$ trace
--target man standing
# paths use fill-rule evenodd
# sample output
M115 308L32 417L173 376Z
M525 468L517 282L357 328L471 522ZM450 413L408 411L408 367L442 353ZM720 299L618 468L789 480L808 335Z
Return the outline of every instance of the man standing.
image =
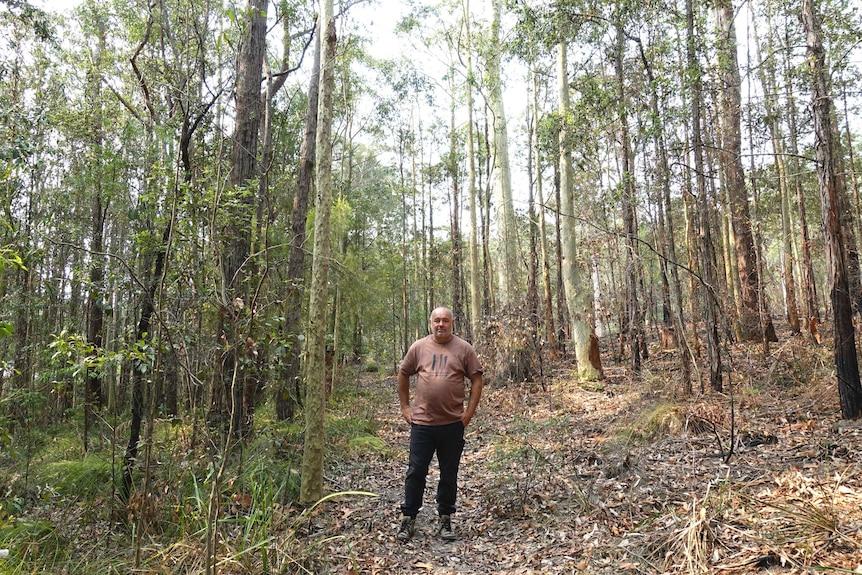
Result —
M439 521L438 532L444 540L450 541L456 538L451 526L451 516L455 511L458 469L464 445L464 430L474 416L482 391L483 382L482 367L473 346L453 333L452 311L440 306L431 313L430 320L431 334L413 343L401 362L398 374L398 391L402 415L411 427L409 460L405 483L405 498L401 506L402 520L397 536L399 541L407 541L414 535L416 517L421 507L429 465L436 451L440 472L436 498ZM410 376L417 374L414 404L410 406ZM466 377L471 383L468 406L464 409Z

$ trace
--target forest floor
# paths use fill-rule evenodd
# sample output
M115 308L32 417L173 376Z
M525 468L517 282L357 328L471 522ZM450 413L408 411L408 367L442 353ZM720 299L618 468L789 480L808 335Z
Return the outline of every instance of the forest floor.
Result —
M684 398L675 354L657 351L645 363L641 374L634 378L623 364L605 366L605 379L587 388L574 384L572 365L558 365L540 382L486 386L478 414L469 427L460 476L458 512L452 519L459 540L446 544L435 533L436 460L432 467L415 537L405 544L395 540L407 456L408 428L400 416L394 378L363 382L382 397L376 408L376 436L385 443L384 449L359 451L356 457L330 465L325 481L333 491L363 490L377 495L337 497L320 506L302 530L324 542L318 572L375 574L736 573L862 573L862 422L842 422L830 351L785 334L766 356L761 346L733 346L729 393L700 393Z

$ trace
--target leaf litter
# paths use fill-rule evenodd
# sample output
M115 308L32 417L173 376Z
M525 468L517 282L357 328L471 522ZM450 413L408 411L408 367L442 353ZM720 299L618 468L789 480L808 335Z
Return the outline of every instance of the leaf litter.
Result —
M414 538L405 544L395 540L407 457L408 427L400 418L394 378L362 383L379 388L384 400L377 406L378 436L389 448L335 464L326 477L331 490L367 490L380 496L335 502L315 517L314 531L325 538L322 569L334 573L393 574L407 573L462 574L653 573L657 574L862 573L862 422L842 421L827 349L788 336L788 342L764 357L759 347L733 346L731 393L701 393L682 397L673 353L655 352L635 377L622 364L606 365L606 378L587 387L575 384L573 365L558 364L544 382L486 386L479 412L469 428L459 479L458 512L452 518L459 540L447 543L437 538L434 496L438 475L433 462Z

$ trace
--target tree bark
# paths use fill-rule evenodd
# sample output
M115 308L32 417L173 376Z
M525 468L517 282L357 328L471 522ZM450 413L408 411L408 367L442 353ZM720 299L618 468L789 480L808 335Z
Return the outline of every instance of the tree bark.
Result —
M593 307L589 268L578 253L574 212L573 170L571 163L570 140L566 123L563 122L559 136L560 158L560 183L562 230L562 274L570 318L571 329L578 366L578 380L585 381L600 379L603 375L598 343L593 327ZM562 118L567 118L569 113L569 97L567 55L567 44L561 41L558 46L558 59L559 112Z
M690 76L689 85L692 96L691 108L692 112L691 127L698 209L698 254L701 276L700 294L703 308L704 326L706 334L710 381L711 388L720 392L723 387L721 354L719 344L718 324L719 320L718 307L718 296L715 283L716 272L706 187L702 128L701 123L702 89L701 69L697 58L696 37L694 23L694 9L693 0L686 0L686 59Z
M508 310L518 299L519 274L518 239L514 211L509 157L507 123L503 101L501 70L501 52L500 31L503 0L492 0L493 11L491 52L487 62L487 74L490 85L489 104L493 120L493 157L494 185L497 213L497 255L496 259L498 283L497 292L498 303L502 310Z
M559 348L555 327L553 304L553 293L550 270L550 256L548 248L547 233L545 215L545 203L543 190L542 165L542 159L539 147L538 134L536 131L533 140L530 144L534 150L535 169L537 174L536 181L536 189L538 232L538 240L541 254L541 267L543 294L543 310L542 314L545 327L545 335L550 353L553 359L557 357ZM531 105L531 111L533 118L534 132L538 126L537 79L534 72L532 78L533 87Z
M479 254L479 239L477 197L478 193L476 181L477 177L475 137L473 115L473 94L474 82L472 60L472 42L469 0L463 0L465 50L466 55L467 79L465 83L465 90L467 114L467 133L466 144L467 148L468 188L470 227L469 250L469 313L470 337L477 338L481 331L482 303Z
M643 345L642 320L641 306L638 295L638 274L639 258L637 222L635 211L636 199L635 195L634 176L631 167L633 161L628 127L627 106L625 99L623 64L625 45L625 35L621 22L617 21L615 25L616 33L615 67L617 98L617 106L621 169L621 207L626 249L625 264L625 312L626 322L625 331L628 337L630 356L630 367L637 374L641 369L641 350Z
M683 390L687 395L692 392L691 375L692 352L690 348L683 320L683 300L681 284L679 276L679 262L677 258L673 211L671 202L670 169L656 81L652 68L643 48L643 43L638 41L640 55L649 82L650 106L652 113L652 132L658 159L657 186L660 197L656 203L657 207L661 256L661 270L669 292L666 303L667 312L670 326L674 331L673 338L678 350L683 379Z
M97 13L97 36L92 66L88 73L89 96L93 109L93 115L91 119L93 196L91 202L91 229L89 285L89 292L87 304L87 340L91 348L91 358L94 362L102 352L104 321L104 312L103 303L105 286L104 247L105 219L109 202L104 196L103 185L104 125L101 88L102 80L102 57L106 42L104 23ZM88 452L90 428L95 419L95 412L101 411L103 379L100 369L95 365L88 365L86 372L83 443L84 452Z
M817 344L821 342L819 301L816 280L811 253L811 244L807 218L803 182L801 177L800 154L798 147L796 113L796 102L792 87L792 78L793 72L789 58L786 57L784 70L785 98L785 107L787 111L789 146L790 178L794 187L799 230L799 249L800 255L798 259L799 275L801 279L802 298L804 306L803 326ZM785 30L784 50L778 51L779 53L788 49L790 41Z
M740 290L739 331L744 340L760 340L766 326L771 324L771 317L761 317L759 278L748 198L742 162L741 133L741 83L738 65L736 31L734 21L734 10L732 0L718 0L715 4L717 23L717 47L719 72L722 83L720 87L720 159L729 201Z
M316 190L313 259L309 308L309 328L308 358L305 413L306 417L305 438L301 470L300 503L306 505L316 502L323 496L323 471L326 359L326 339L329 261L330 257L330 221L332 197L332 151L331 138L335 66L336 32L332 0L321 0L319 22L322 50L318 117L316 139L317 163L315 173Z
M460 228L461 198L461 191L459 185L460 180L456 131L456 105L454 80L455 74L453 65L450 70L453 85L451 90L452 98L450 104L450 148L448 162L448 170L450 178L450 219L451 267L452 281L450 297L451 307L454 317L459 318L465 317L461 297L463 284L462 275L462 242ZM458 325L459 333L462 328Z
M232 138L230 183L233 200L228 207L224 208L226 219L221 257L222 284L221 337L224 344L222 359L222 393L231 416L231 429L242 437L251 429L254 409L254 393L258 384L243 360L253 348L254 343L247 328L247 319L255 311L245 304L251 303L251 292L247 284L247 263L250 256L252 233L252 219L255 213L256 187L252 185L259 174L258 157L259 133L262 119L261 84L265 46L267 0L249 0L246 7L247 31L240 45L237 66L235 125Z
M772 58L764 58L764 47L759 38L757 27L752 27L758 56L758 74L765 95L766 119L773 148L773 159L775 167L780 197L781 227L781 248L782 282L784 290L785 316L793 334L800 334L801 328L797 302L797 293L794 275L794 259L792 243L792 231L790 211L790 194L784 135L779 120L778 91L776 77L776 67ZM771 53L775 51L775 44L772 23L772 13L767 18L768 39L767 50Z
M291 218L290 250L287 271L283 330L285 349L285 355L282 370L282 380L276 391L276 416L281 419L293 419L296 407L301 403L301 377L302 313L305 290L305 260L306 222L315 164L315 142L319 97L319 78L321 53L320 34L316 33L313 67L308 90L308 108L306 112L305 128L301 151Z
M840 198L847 193L835 171L834 112L826 73L825 54L820 35L820 25L815 11L814 0L802 0L801 17L806 35L808 59L813 95L813 114L815 133L815 152L821 201L827 268L831 281L831 298L834 320L834 355L842 419L856 419L862 416L862 396L853 322L853 311L848 279L846 246L841 211L845 203Z

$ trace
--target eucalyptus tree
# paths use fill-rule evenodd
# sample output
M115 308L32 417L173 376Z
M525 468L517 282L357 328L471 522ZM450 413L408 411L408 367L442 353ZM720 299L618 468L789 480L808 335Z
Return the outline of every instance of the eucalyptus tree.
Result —
M553 101L554 89L550 84L554 64L549 45L553 40L548 36L546 27L550 25L550 19L544 10L521 4L514 35L508 45L510 50L522 59L527 67L526 93L528 98L526 119L528 156L527 161L529 204L530 238L528 293L528 308L533 317L536 333L543 327L545 341L552 357L556 357L560 351L555 327L553 286L551 276L551 267L553 260L549 246L546 212L545 174L549 168L556 173L559 169L559 142L553 142L549 132L557 130L556 118L546 111L558 103ZM543 284L539 298L539 275Z
M493 167L494 185L496 204L496 220L497 232L496 245L497 287L496 291L500 310L509 312L519 297L520 273L521 261L512 193L511 170L509 152L509 140L503 93L502 64L503 46L501 40L501 32L503 12L503 0L491 0L492 12L488 42L484 55L488 89L487 98L492 117Z
M248 327L254 312L252 298L255 291L250 283L256 279L247 276L252 240L252 223L256 208L257 192L256 180L260 177L258 148L262 116L261 91L265 45L268 0L248 0L244 13L244 32L239 45L236 69L236 101L230 160L229 190L219 208L223 211L219 255L221 273L220 284L221 324L219 330L225 344L220 363L222 368L220 398L229 413L233 432L243 435L248 431L253 413L256 383L249 359L255 345Z
M104 70L103 57L106 47L106 17L95 3L87 3L87 11L92 11L87 22L91 28L85 31L94 38L89 56L90 67L87 72L87 88L86 97L92 107L89 114L90 148L88 156L93 159L89 169L92 175L89 179L92 186L91 224L92 228L89 250L91 259L88 282L89 292L87 306L87 339L94 360L102 353L105 303L105 263L103 254L106 216L110 203L110 197L105 189L107 183L104 151L105 145L105 129L102 88ZM88 367L85 393L83 442L85 453L88 449L89 429L94 417L94 412L101 411L103 381L99 370L93 364Z
M700 35L696 27L699 5L693 0L685 0L686 33L685 38L685 61L687 73L686 85L691 101L691 116L688 130L691 135L691 154L693 161L697 208L698 261L700 273L700 287L704 326L706 334L710 385L715 391L723 390L723 370L719 334L720 316L716 266L711 226L709 216L710 211L707 190L702 119L703 101L703 73L699 57L700 49L698 42Z
M466 154L468 177L468 184L467 194L469 205L470 228L469 237L469 315L470 333L472 337L476 337L480 330L480 321L482 309L479 258L480 247L479 242L477 189L476 138L474 127L473 92L476 82L473 63L472 19L470 13L470 0L462 0L462 24L464 28L464 43L466 78L464 86L466 114Z
M535 164L536 215L540 253L543 294L542 316L544 321L546 339L552 357L556 357L560 351L555 328L553 289L551 277L551 257L548 242L549 235L547 230L545 197L543 182L544 152L541 144L538 96L539 88L537 74L534 70L531 74L533 79L531 94L531 117L532 137L529 143Z
M647 83L646 88L649 94L650 112L646 130L654 145L657 162L655 173L657 199L656 204L660 262L663 286L669 293L663 298L665 329L673 330L673 340L680 352L680 363L683 379L683 388L686 393L691 393L692 352L683 319L684 311L683 294L679 271L681 264L677 254L675 216L671 198L671 171L668 146L669 129L665 128L665 117L670 121L667 100L674 81L669 78L658 78L653 70L654 66L650 56L656 54L657 65L662 66L661 55L669 49L670 39L663 41L660 31L665 22L656 22L655 34L649 34L652 40L649 51L639 35L636 40Z
M290 245L285 285L283 339L285 347L280 384L276 386L275 399L276 415L282 419L292 419L296 406L302 400L300 383L302 330L301 326L305 276L306 230L308 207L316 155L315 140L319 102L319 78L321 51L319 34L315 33L313 63L308 88L304 131L292 207Z
M309 316L309 339L307 351L307 385L305 409L305 437L301 471L300 503L311 504L323 497L323 469L326 366L325 362L329 264L330 252L330 219L332 199L332 149L331 136L333 105L333 92L336 58L336 31L332 0L321 0L318 21L318 31L320 35L321 59L318 117L315 144L316 155L315 178L316 197L315 208L313 259L310 289Z
M450 263L451 277L450 296L451 308L455 317L467 317L464 313L462 293L464 285L462 277L463 259L462 241L460 224L462 191L461 193L460 145L458 134L456 115L459 100L457 96L458 92L456 84L455 59L450 47L449 83L450 89L449 151L445 160L446 168L450 182L449 202L451 207L449 229L450 233L451 253Z
M720 161L728 196L740 289L740 315L738 319L739 332L744 340L756 340L773 331L771 318L762 309L760 286L745 177L742 164L741 113L741 82L737 54L738 41L736 36L735 13L732 0L720 0L715 3L717 28L716 33L716 47L720 81Z
M561 247L563 255L562 268L567 303L571 321L571 329L578 366L578 377L582 382L602 378L603 372L597 337L594 332L593 305L589 268L578 248L574 195L574 179L571 148L573 136L569 119L571 114L569 90L568 43L562 40L557 43L558 57L558 75L559 113L562 121L559 135L560 189L560 210L562 221L562 242Z
M249 336L255 343L256 358L255 375L257 379L247 390L245 402L255 405L259 400L259 391L267 385L271 386L277 418L292 419L297 405L301 404L301 365L302 319L304 295L306 223L314 159L314 135L316 128L318 51L311 45L317 38L313 21L302 4L291 2L273 3L275 25L266 38L280 38L280 50L268 50L263 62L262 111L259 158L260 174L257 184L257 198L248 275L258 278L255 300L249 303L255 308L274 307L261 300L264 296L264 281L272 274L278 274L278 266L271 265L272 254L280 252L271 245L281 239L280 226L271 226L280 213L281 198L292 198L288 238L289 247L282 300L283 313L278 320L278 334L268 336L263 329L270 318L262 317L250 326ZM279 96L292 76L303 64L310 46L314 57L305 102L291 94L282 114ZM276 356L277 371L274 375L263 367L270 354ZM305 129L297 129L295 111L305 107ZM291 161L297 141L300 149L298 165L294 166ZM276 162L276 153L283 150L287 161ZM274 51L273 62L268 55Z
M423 70L410 58L380 62L388 77L386 91L378 97L377 110L380 125L388 135L395 158L402 209L402 264L401 347L403 351L427 329L427 320L433 301L443 288L446 298L451 297L453 286L439 284L443 278L451 279L455 272L443 276L435 271L440 256L435 235L435 214L442 211L434 190L452 171L441 173L442 163L451 153L450 129L438 115L437 96L453 98L446 78L453 72L455 83L462 77L460 70L450 70L452 60L446 61L440 54L449 54L457 36L457 24L448 19L449 11L440 5L429 5L410 13L398 23L397 34L418 54L423 54L427 69ZM451 203L449 203L449 239L451 243Z
M818 344L821 340L819 328L821 319L816 277L812 255L812 243L809 229L800 157L801 153L798 141L797 102L794 79L796 75L790 57L783 57L782 78L784 86L783 97L784 120L788 131L789 177L795 193L795 205L797 213L797 228L799 236L798 248L799 253L797 274L800 278L804 311L803 327ZM785 35L780 40L780 45L784 48L776 53L786 53L790 51L790 35L789 15L785 15Z
M634 160L629 129L627 93L624 72L625 49L627 41L623 16L623 3L617 3L612 16L616 38L613 56L617 98L617 110L620 174L620 195L626 256L625 269L625 298L626 332L629 343L631 368L636 373L640 371L642 360L642 351L645 347L642 330L643 326L643 314L641 300L638 296L641 263L639 250L638 225L636 214L637 201L635 183Z
M758 59L757 66L757 75L763 90L765 114L764 119L769 131L780 204L782 282L784 290L785 315L792 333L799 334L801 329L797 303L796 282L794 276L795 260L792 247L791 207L790 188L786 147L786 137L783 131L779 112L778 63L775 57L766 57L767 54L774 54L777 50L774 16L772 9L767 2L766 25L766 41L761 40L757 26L752 26L753 40ZM754 20L756 16L752 6L750 19Z
M815 151L825 243L826 257L831 289L831 302L834 319L833 337L834 357L842 417L846 419L862 418L862 396L851 299L848 277L847 245L844 234L846 230L842 220L846 204L846 190L844 181L838 173L836 157L839 147L835 139L836 130L834 105L832 100L821 31L821 18L816 9L814 0L802 0L801 17L805 29L812 94L812 108L815 132Z

